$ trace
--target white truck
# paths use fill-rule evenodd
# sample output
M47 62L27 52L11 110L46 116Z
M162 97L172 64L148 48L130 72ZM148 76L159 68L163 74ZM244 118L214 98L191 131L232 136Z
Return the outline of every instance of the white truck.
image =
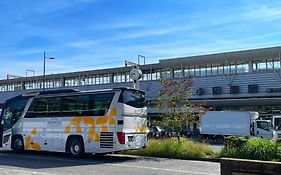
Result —
M280 115L278 116L273 116L272 118L272 122L274 129L275 127L276 133L277 131L278 138L281 138L281 116Z
M271 124L271 120L257 120L260 115L256 112L228 111L210 111L200 117L200 132L201 136L211 138L216 138L219 143L223 141L224 136L251 136L271 139L277 137L277 134Z

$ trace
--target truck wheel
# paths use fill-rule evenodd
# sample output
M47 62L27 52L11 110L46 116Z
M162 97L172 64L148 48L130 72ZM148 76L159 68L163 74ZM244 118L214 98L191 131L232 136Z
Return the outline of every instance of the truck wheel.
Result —
M76 157L74 158L81 157L84 153L84 145L81 139L77 138L73 138L69 140L67 144L67 153L72 157Z
M22 152L24 149L24 143L22 138L20 137L15 137L12 142L12 147L13 151L18 152Z

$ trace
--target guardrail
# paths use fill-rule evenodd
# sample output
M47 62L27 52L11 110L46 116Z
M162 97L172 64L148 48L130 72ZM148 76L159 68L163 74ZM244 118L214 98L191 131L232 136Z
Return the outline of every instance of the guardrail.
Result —
M262 161L256 160L241 159L227 158L222 158L221 161L221 175L259 175L263 174L268 175L281 175L281 162Z

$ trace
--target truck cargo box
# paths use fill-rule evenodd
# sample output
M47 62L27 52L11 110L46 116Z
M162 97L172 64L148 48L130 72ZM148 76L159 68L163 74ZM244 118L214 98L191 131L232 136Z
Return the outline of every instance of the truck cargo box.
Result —
M258 118L258 114L257 112L253 112L225 111L209 111L204 115L200 117L200 132L201 134L214 135L250 135L251 127L252 127L251 122L251 121L256 119Z

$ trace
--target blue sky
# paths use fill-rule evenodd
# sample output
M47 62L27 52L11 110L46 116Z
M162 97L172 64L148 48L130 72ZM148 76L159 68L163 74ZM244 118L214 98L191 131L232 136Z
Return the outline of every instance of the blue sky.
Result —
M281 1L269 0L200 0L76 0L1 0L0 6L0 79L5 78L7 74L25 76L26 69L34 69L37 75L41 75L43 70L43 50L47 51L48 55L57 58L53 60L46 60L47 74L78 71L123 66L125 60L137 62L137 54L145 55L147 63L154 63L161 59L182 56L187 56L246 49L276 46L281 45Z

